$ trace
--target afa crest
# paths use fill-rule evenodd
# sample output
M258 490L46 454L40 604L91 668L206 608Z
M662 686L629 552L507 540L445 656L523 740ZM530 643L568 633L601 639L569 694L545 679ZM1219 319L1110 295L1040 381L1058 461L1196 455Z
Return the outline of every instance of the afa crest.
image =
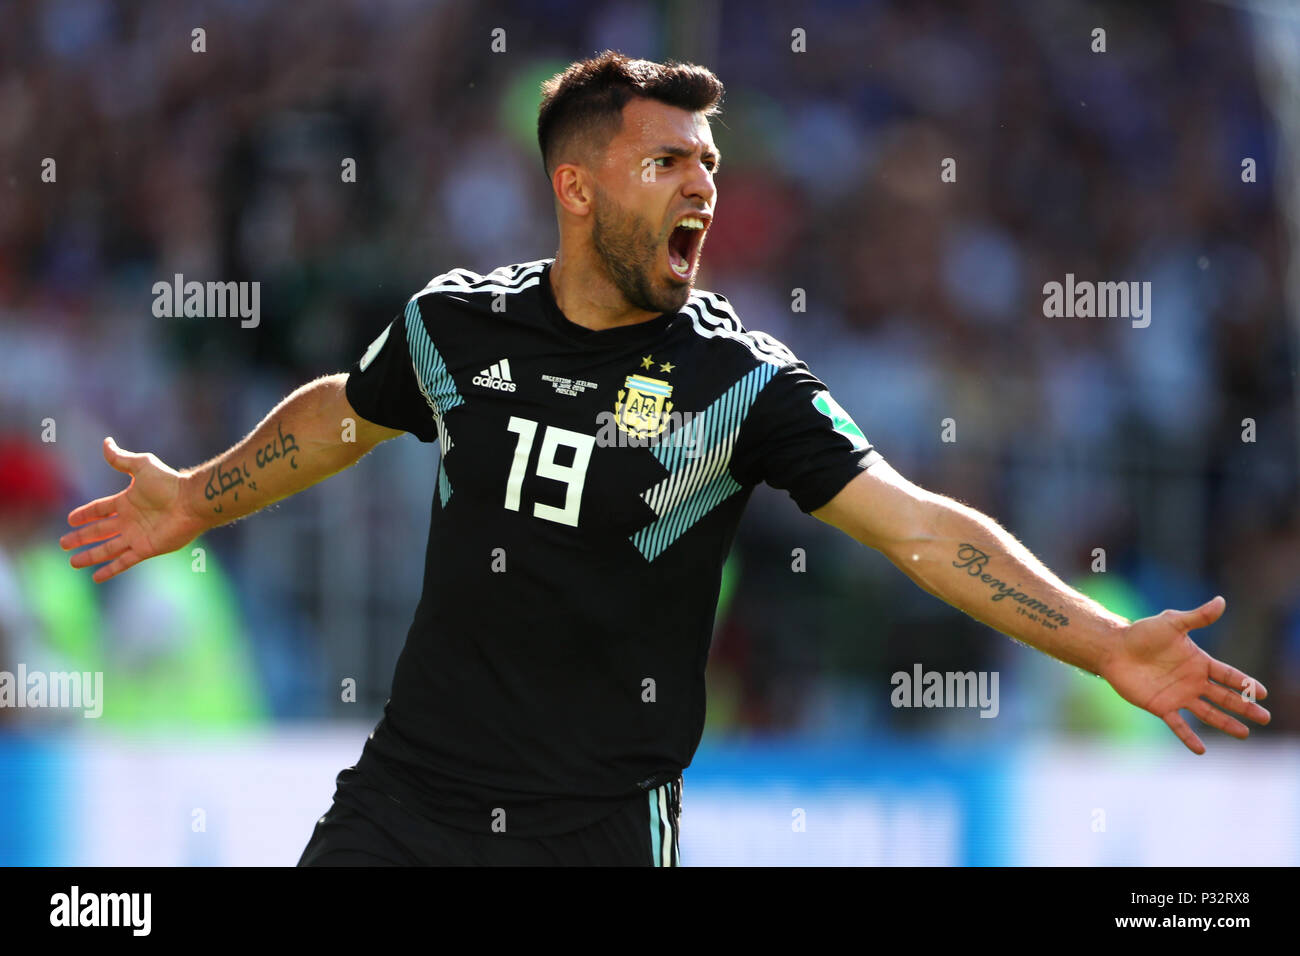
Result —
M615 408L615 418L619 429L639 439L646 439L659 435L667 426L673 402L669 401L674 386L667 381L636 374L627 375L624 388L619 390Z

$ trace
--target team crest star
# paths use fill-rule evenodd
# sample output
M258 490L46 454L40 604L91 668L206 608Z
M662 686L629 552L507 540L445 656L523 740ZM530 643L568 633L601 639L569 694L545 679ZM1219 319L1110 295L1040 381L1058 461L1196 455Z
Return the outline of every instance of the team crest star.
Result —
M652 356L645 356L642 360L642 367L646 369L650 369L653 363L652 360Z
M662 372L670 372L675 366L670 362L665 362L660 367Z

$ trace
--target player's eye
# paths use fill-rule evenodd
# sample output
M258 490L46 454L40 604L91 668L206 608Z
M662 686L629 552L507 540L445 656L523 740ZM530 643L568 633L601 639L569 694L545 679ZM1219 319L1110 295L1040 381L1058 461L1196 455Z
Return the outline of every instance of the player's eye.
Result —
M668 168L673 162L676 157L670 156L661 156L653 159L653 162L661 168ZM719 165L716 159L707 159L703 161L706 168L710 173L716 173Z

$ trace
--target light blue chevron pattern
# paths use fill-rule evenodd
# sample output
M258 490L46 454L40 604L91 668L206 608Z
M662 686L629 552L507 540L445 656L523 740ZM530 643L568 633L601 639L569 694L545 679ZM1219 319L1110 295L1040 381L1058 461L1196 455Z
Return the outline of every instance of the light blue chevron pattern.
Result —
M652 453L668 471L668 475L643 493L642 497L658 517L629 538L646 559L652 561L691 527L723 501L742 488L728 472L732 450L744 420L759 393L778 371L778 365L765 362L749 372L704 410L653 448Z
M445 508L452 492L445 465L447 455L454 445L445 424L445 413L465 402L442 357L432 342L422 319L417 296L409 301L405 310L405 330L413 367L421 390L434 416L441 448L438 483L441 505Z

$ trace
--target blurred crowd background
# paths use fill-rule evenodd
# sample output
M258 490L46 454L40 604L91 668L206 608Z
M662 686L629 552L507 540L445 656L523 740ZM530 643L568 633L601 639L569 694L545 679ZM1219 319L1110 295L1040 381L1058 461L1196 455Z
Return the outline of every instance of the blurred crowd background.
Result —
M107 726L242 726L297 719L377 719L418 597L438 450L408 436L383 445L354 468L275 508L201 538L203 574L188 551L152 561L101 587L70 567L57 542L71 507L124 486L99 453L103 436L185 468L229 448L299 383L347 368L414 291L453 266L478 271L555 254L555 219L534 136L539 83L573 60L604 49L705 63L728 87L714 135L727 160L698 285L727 294L748 326L772 332L809 364L892 464L911 479L993 515L1065 579L1131 619L1225 595L1227 616L1196 641L1269 685L1274 736L1300 729L1300 525L1297 507L1296 321L1288 318L1284 139L1262 88L1257 39L1272 19L1216 3L901 2L697 3L150 2L9 0L0 12L0 668L104 670ZM729 563L710 666L709 733L1008 739L1039 733L1174 739L1159 721L1126 705L1102 683L1003 638L913 586L883 558L800 513L781 492L758 490ZM925 669L1001 672L1001 714L893 709L891 673ZM152 286L177 274L201 281L260 281L262 321L154 317ZM1077 279L1152 283L1152 322L1043 316L1043 283ZM80 716L0 709L0 725L42 724ZM943 159L956 159L956 182L940 181ZM356 160L356 183L341 181L343 159ZM805 30L807 53L791 51L793 29ZM805 548L807 571L792 571L793 549ZM45 157L57 161L55 182L40 179ZM356 680L357 701L342 700L343 679ZM1255 160L1257 181L1242 182L1245 157ZM1106 52L1092 52L1097 27L1106 28Z

